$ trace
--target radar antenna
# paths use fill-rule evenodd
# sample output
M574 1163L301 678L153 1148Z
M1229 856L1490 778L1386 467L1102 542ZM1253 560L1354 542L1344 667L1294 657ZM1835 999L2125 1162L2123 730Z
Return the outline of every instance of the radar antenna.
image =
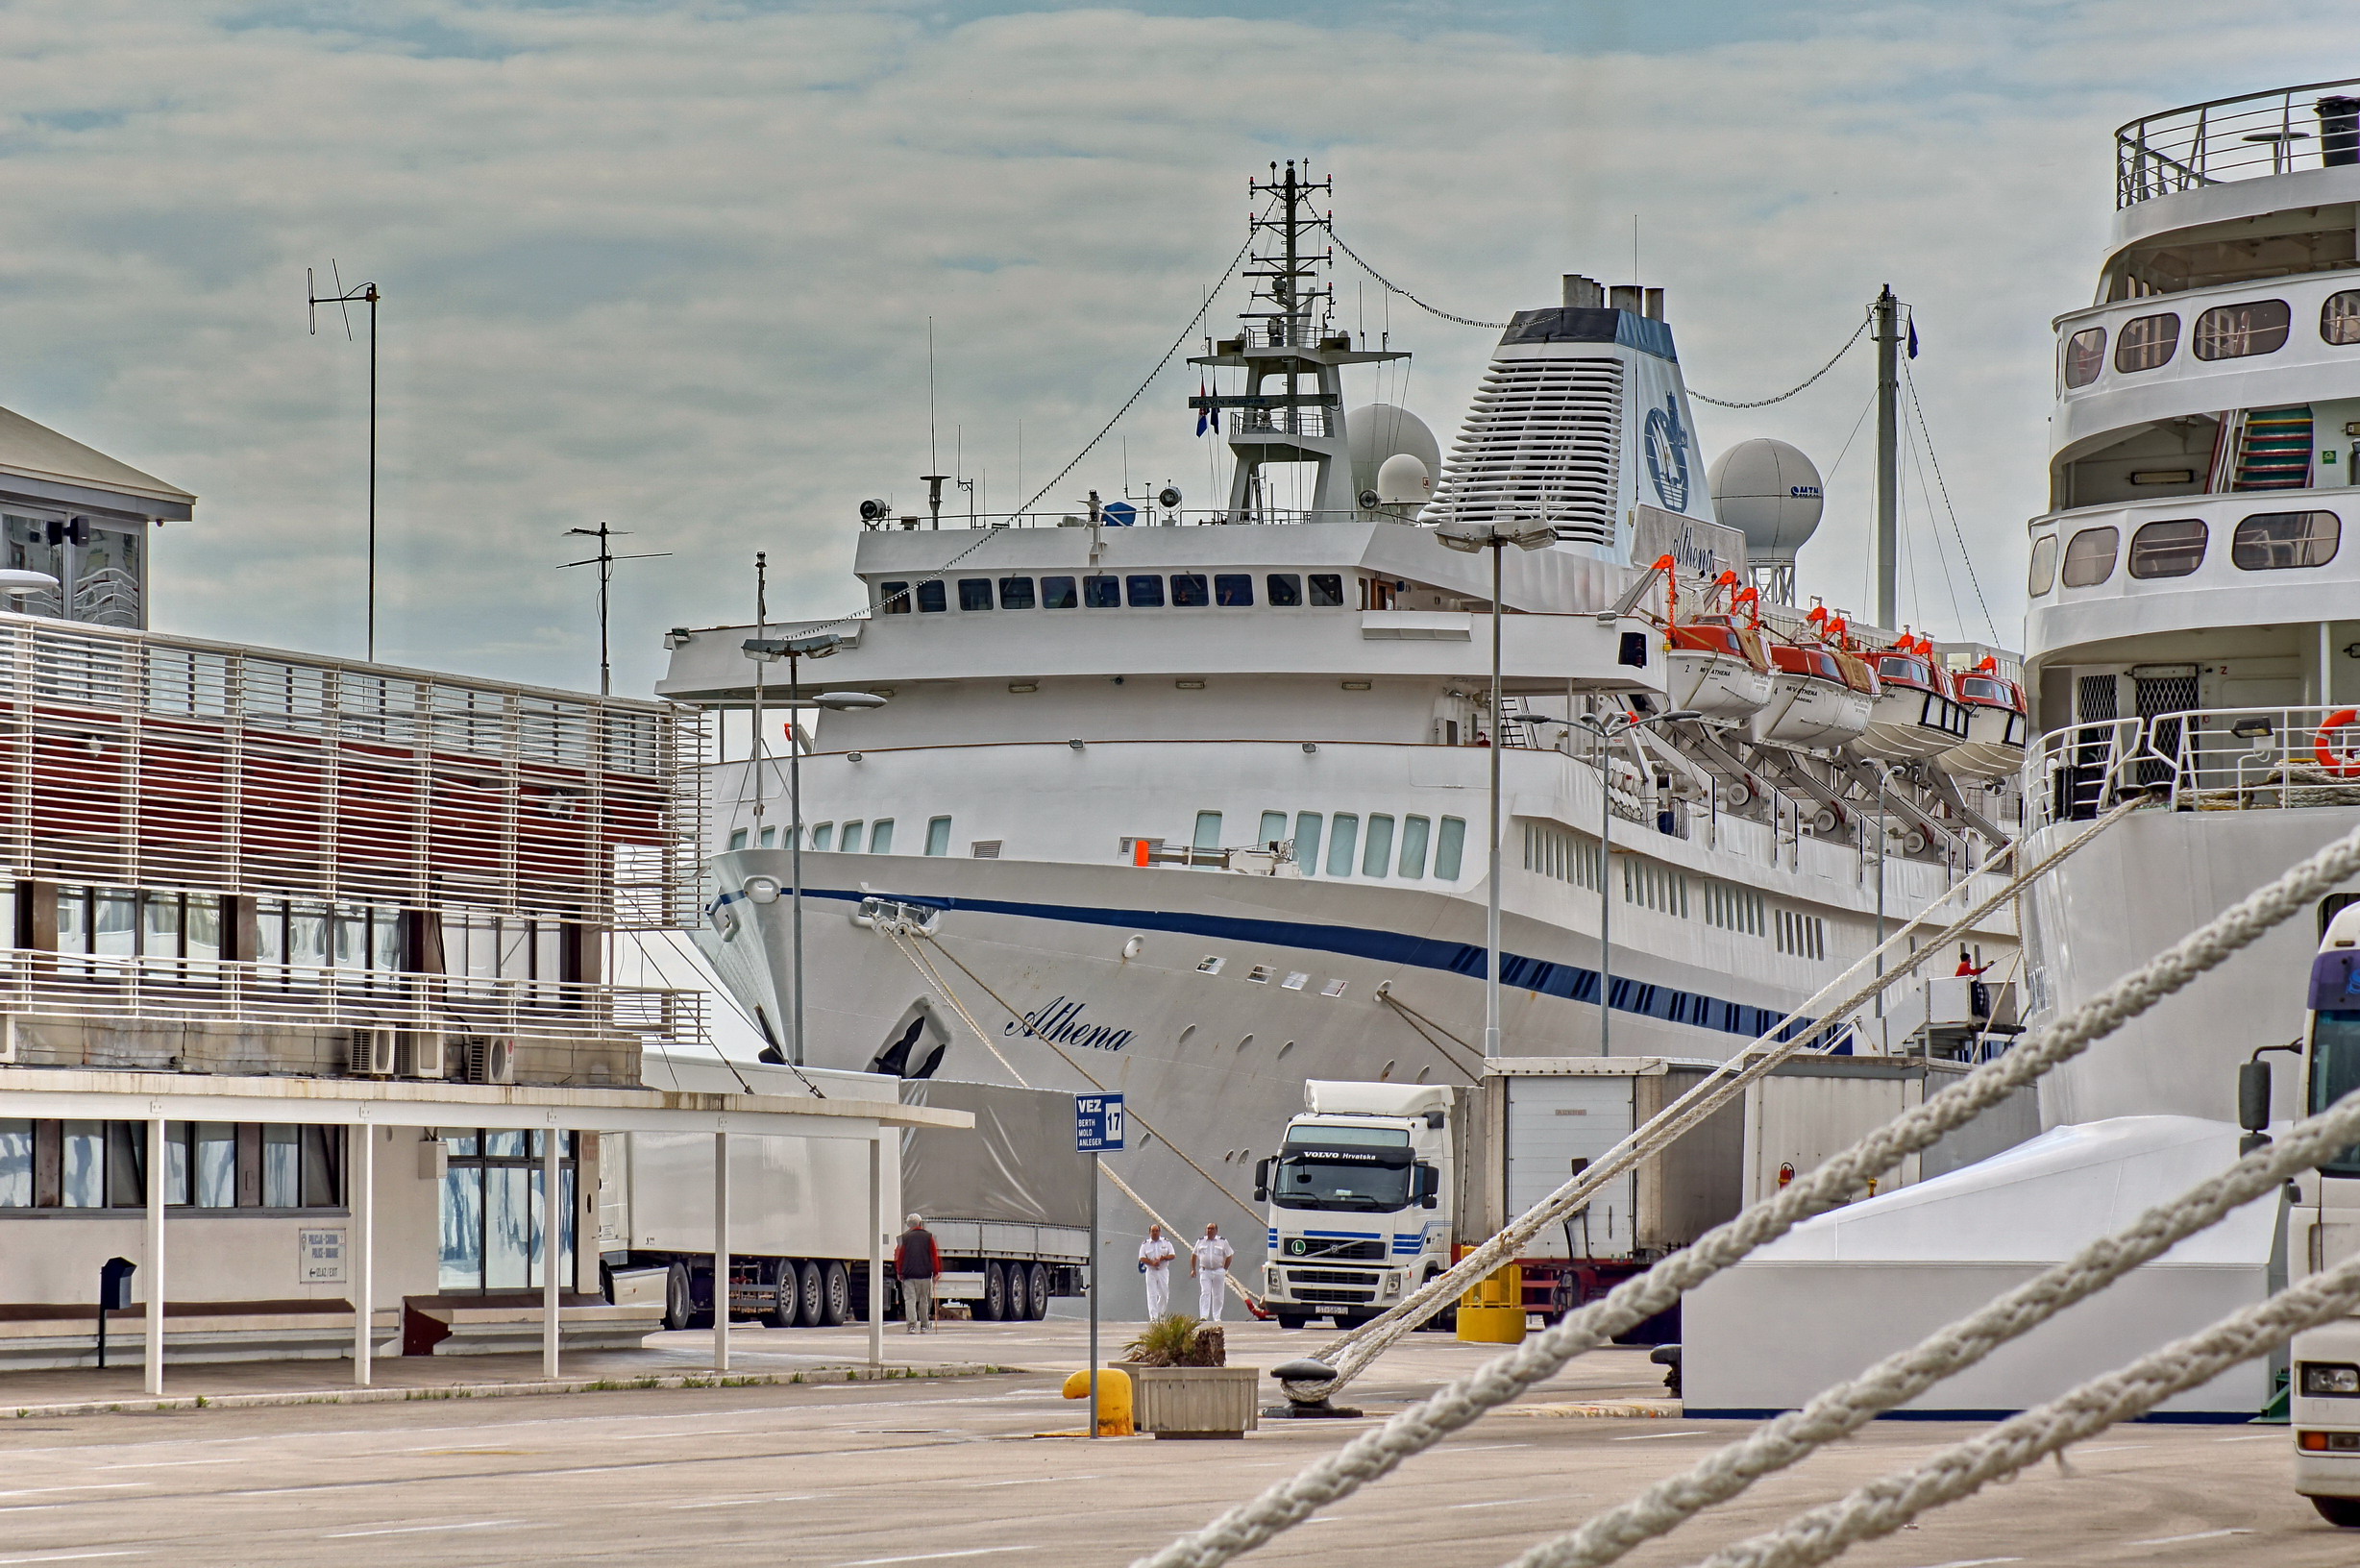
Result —
M317 293L315 269L307 267L307 322L309 334L317 335L317 306L322 303L337 303L350 342L353 338L349 305L359 301L369 306L370 344L369 349L367 564L365 632L366 659L374 663L377 586L378 332L378 306L381 296L377 284L368 281L345 289L335 260L332 257L332 293L323 296Z

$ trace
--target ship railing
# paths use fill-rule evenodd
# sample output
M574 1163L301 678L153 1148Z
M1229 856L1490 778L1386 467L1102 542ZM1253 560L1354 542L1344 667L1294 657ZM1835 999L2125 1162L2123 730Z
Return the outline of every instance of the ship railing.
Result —
M645 1042L710 1043L705 994L700 991L247 961L0 949L0 1013L172 1024L209 1022L297 1028L375 1028L578 1041L631 1037Z
M1236 340L1244 348L1298 348L1315 349L1340 345L1349 340L1345 334L1320 323L1303 318L1275 318L1242 326Z
M1385 506L1372 511L1356 507L1329 509L1268 506L1241 509L1191 507L1165 508L1149 499L1132 498L1133 520L1128 526L1106 520L1104 527L1213 527L1238 525L1291 525L1378 520L1415 522L1420 505ZM1086 527L1092 526L1086 507L1055 510L946 515L940 520L943 530L959 529ZM927 531L933 521L924 515L907 515L863 523L864 531ZM1294 427L1262 427L1252 433L1323 434L1324 410L1307 409L1293 412L1320 416Z
M2118 208L2210 184L2323 167L2360 164L2360 77L2307 85L2183 107L2132 121L2117 131Z
M2027 761L2025 796L2029 827L2058 821L2093 819L2128 789L2157 790L2172 808L2194 811L2274 810L2360 805L2360 721L2349 709L2312 704L2180 711L2074 725L2043 737Z
M1277 434L1323 438L1331 433L1329 409L1317 406L1301 406L1292 408L1241 409L1233 411L1233 435L1257 435Z

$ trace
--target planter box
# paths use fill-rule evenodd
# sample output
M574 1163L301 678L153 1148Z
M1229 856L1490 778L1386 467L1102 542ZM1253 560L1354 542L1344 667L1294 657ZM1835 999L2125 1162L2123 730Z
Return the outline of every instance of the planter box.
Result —
M1258 1427L1259 1368L1226 1366L1222 1367L1125 1367L1134 1384L1136 1428L1160 1437L1197 1438L1239 1437Z

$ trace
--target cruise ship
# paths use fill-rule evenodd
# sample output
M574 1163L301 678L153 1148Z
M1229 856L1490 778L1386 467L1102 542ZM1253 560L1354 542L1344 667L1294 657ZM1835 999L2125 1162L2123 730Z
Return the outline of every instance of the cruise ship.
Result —
M2156 788L2174 809L2131 817L2032 889L2026 902L2027 992L2035 1019L2072 1008L2360 821L2360 551L2342 551L2344 518L2360 523L2360 267L2353 243L2360 180L2360 83L2287 88L2148 115L2117 133L2116 217L2091 306L2058 316L2049 507L2032 521L2025 677L2040 732L2024 786L2029 849L2045 852L2126 788ZM2310 922L2291 922L2116 1033L2044 1085L2043 1119L2052 1126L2147 1113L2229 1118L2238 1067L2258 1046L2299 1041L2305 1023L2299 984L2327 918L2354 895L2336 894ZM2280 1071L2281 1114L2292 1110L2293 1072Z
M1234 466L1219 505L1192 509L1176 487L1109 502L1082 485L1055 510L946 519L935 475L922 506L859 505L855 598L841 620L676 628L662 696L722 711L706 777L709 959L781 1055L822 1066L1123 1091L1145 1139L1121 1164L1127 1183L1179 1227L1248 1223L1253 1158L1272 1146L1308 1078L1467 1083L1483 1059L1491 760L1500 762L1501 1052L1728 1058L1913 916L1971 881L2016 830L2027 712L2012 654L1948 645L1794 602L1794 551L1819 515L1819 478L1793 448L1750 441L1707 467L1661 290L1564 278L1560 301L1508 322L1447 459L1416 416L1384 403L1347 408L1347 380L1407 357L1390 341L1362 342L1334 318L1322 184L1291 165L1254 183L1253 302L1231 335L1204 339L1195 415L1220 429ZM1834 1049L1922 1049L1904 996ZM1527 548L1463 553L1447 533L1512 524ZM2016 937L1997 919L1968 955L2004 979ZM1877 333L1889 379L1897 330L1888 291ZM1489 698L1495 608L1502 698Z

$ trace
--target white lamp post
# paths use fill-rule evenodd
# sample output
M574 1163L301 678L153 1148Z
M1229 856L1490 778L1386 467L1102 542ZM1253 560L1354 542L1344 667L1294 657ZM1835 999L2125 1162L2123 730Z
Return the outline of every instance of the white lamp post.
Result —
M801 1066L806 1058L803 963L803 892L800 865L803 826L800 811L799 749L794 714L798 708L814 707L837 711L859 711L882 707L888 699L872 692L824 692L805 698L799 689L799 658L822 658L834 653L846 639L834 634L819 634L799 638L747 640L743 646L748 656L763 663L784 656L790 663L790 693L784 703L789 712L788 742L790 769L791 991L788 1061ZM758 696L753 753L757 820L761 814L762 780L761 775L760 704Z
M1606 747L1635 730L1662 723L1694 719L1700 715L1684 710L1645 717L1619 708L1610 720L1586 714L1574 720L1600 739L1600 784L1602 799L1600 848L1601 904L1599 1005L1600 1009L1599 1056L1610 1055L1610 917L1611 899L1610 850L1611 796Z
M1502 551L1511 545L1529 551L1543 549L1556 542L1553 525L1530 519L1470 524L1453 519L1437 527L1438 541L1448 549L1468 553L1488 550L1491 553L1490 742L1488 763L1488 888L1486 933L1487 958L1483 1050L1487 1060L1501 1054L1500 1004L1501 850L1501 753L1504 738L1501 712Z

